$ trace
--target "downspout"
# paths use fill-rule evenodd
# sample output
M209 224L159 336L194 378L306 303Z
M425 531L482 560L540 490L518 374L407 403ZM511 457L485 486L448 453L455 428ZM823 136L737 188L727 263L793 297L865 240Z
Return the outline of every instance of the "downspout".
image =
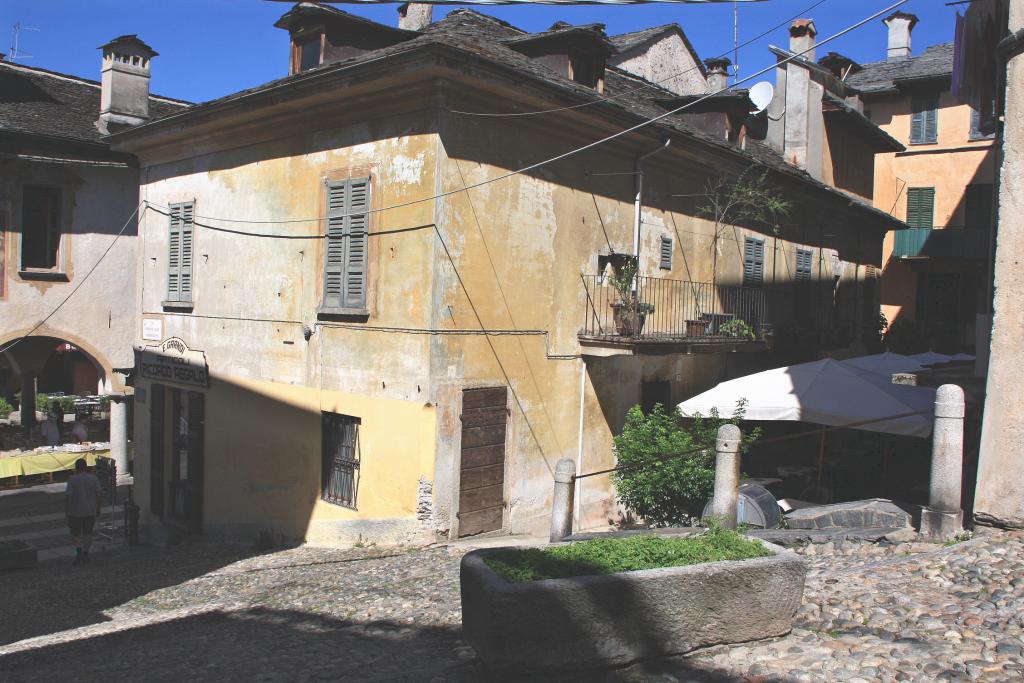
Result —
M576 471L578 475L582 473L584 427L585 395L587 367L586 360L581 357L580 389L579 406L578 443L576 462ZM582 497L582 479L576 479L576 488L574 495L575 506L574 517L577 532L582 529L581 511Z
M666 138L662 145L655 149L641 155L637 157L634 168L635 182L635 191L633 237L633 254L636 259L639 273L640 237L643 184L643 172L642 167L644 162L650 157L662 151L670 146L671 142L671 138ZM634 291L636 287L636 281L634 278Z

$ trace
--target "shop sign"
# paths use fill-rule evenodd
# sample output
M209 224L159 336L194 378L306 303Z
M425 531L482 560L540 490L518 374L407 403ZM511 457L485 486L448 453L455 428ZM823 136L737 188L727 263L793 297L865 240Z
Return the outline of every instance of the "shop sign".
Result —
M137 365L142 378L163 382L170 382L193 386L207 387L209 382L207 361L202 351L190 349L181 338L171 337L164 341L158 346L147 346L137 352Z

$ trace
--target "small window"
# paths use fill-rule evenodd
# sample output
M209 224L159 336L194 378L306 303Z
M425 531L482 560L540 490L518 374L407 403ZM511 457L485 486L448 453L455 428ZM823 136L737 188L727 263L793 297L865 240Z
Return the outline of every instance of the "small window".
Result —
M192 302L193 288L192 267L193 259L194 202L172 204L170 208L168 244L169 245L168 258L167 303L188 303Z
M301 38L298 43L299 55L299 71L304 71L315 67L319 65L321 60L321 34L318 33Z
M662 236L660 243L660 269L671 270L672 266L673 241L671 237L666 236Z
M324 285L323 308L342 313L365 314L367 304L368 228L368 214L370 199L370 178L361 178L329 182L327 186L327 234L325 248Z
M750 237L746 237L744 243L743 286L748 287L757 286L763 283L764 263L764 240Z
M981 111L976 106L971 106L971 124L969 140L979 140L994 139L995 135L994 126L991 121L983 122ZM989 125L982 125L986 123Z
M61 190L53 187L26 185L23 189L22 197L21 254L22 269L39 269L52 270L57 269L60 263L60 250L62 233L61 220Z
M812 275L813 254L811 250L799 248L796 251L796 260L795 279L798 281L807 281L811 279Z
M599 80L599 71L596 56L576 50L572 50L569 55L571 72L571 80L587 87L596 88Z
M360 418L330 413L323 413L322 470L321 499L329 503L355 509L357 505L360 461L359 436Z
M937 121L938 101L935 97L926 99L912 99L911 131L910 140L911 144L933 144L937 142Z
M934 188L909 188L907 195L907 225L911 228L919 228L932 229L934 225L934 202L935 192Z

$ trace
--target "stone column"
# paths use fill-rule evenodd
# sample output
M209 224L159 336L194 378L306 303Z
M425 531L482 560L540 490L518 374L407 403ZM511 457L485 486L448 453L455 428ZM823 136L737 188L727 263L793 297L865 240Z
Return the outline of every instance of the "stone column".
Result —
M115 461L118 475L129 473L128 450L128 414L126 401L124 396L109 396L110 402L110 442L111 456Z
M558 460L554 475L554 491L549 542L559 542L572 533L573 508L576 467L574 461L568 458Z
M35 409L36 407L36 379L35 375L24 372L22 374L21 405L20 409L21 423L23 427L28 428L36 425Z
M739 448L742 436L739 427L728 424L720 427L716 441L716 464L714 488L711 510L711 516L719 519L723 526L734 529L737 525L737 513L740 471L740 463Z
M937 389L933 434L929 505L922 510L920 535L931 540L949 540L962 531L963 525L961 503L964 417L965 413L963 390L958 385L946 384Z

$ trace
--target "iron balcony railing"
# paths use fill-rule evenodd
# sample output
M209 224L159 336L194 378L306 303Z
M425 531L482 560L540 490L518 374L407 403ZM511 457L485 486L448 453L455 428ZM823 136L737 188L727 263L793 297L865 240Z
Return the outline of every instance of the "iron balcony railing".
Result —
M894 256L898 258L978 259L983 260L988 259L990 244L990 231L986 228L967 227L938 229L928 228L913 228L895 231Z
M647 277L636 277L636 289L625 297L611 285L607 278L597 275L581 275L586 292L586 314L581 336L611 337L655 340L693 338L710 341L717 339L726 340L755 341L762 338L769 327L766 317L766 292L761 288L733 287L694 282Z

